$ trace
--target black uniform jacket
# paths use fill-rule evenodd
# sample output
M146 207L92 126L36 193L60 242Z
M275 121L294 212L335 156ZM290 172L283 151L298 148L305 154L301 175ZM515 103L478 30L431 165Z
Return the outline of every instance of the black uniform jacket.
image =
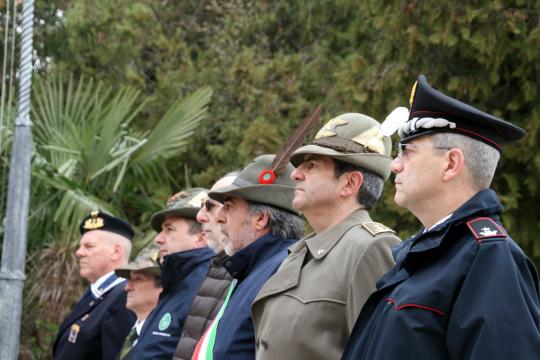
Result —
M498 218L502 208L493 190L486 189L479 192L454 212L450 218L426 231L422 231L395 249L396 266L378 282L376 292L372 294L360 313L343 358L348 360L373 359L379 360L392 359L430 359L526 360L540 359L540 287L537 273L532 263L509 235Z
M126 294L124 290L125 282L121 282L96 300L92 299L89 294L89 289L60 326L58 334L53 347L53 355L55 360L69 359L86 360L115 359L119 352L125 339L136 319L135 314L126 308Z

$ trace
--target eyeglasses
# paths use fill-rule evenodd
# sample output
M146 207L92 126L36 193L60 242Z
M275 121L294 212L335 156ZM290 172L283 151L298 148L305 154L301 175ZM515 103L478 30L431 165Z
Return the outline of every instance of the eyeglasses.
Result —
M204 208L209 212L213 210L212 209L216 207L218 204L213 201L209 199L207 199L202 201L201 208L205 207Z
M402 143L398 142L397 144L396 142L397 153L397 157L400 158L405 157L407 156L409 152L409 148L413 149L424 148L428 148L440 150L449 150L453 148L451 147L434 146L430 145L422 145L416 144Z

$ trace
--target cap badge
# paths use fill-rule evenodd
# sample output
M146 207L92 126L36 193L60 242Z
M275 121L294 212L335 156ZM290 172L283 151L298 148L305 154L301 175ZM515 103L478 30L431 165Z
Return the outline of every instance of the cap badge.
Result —
M275 181L276 177L275 172L269 169L265 170L263 170L260 174L258 180L260 184L273 184Z
M384 155L385 153L385 148L383 140L384 135L383 134L378 126L374 126L366 131L358 135L351 140L355 142L374 152Z
M415 81L412 88L409 100L409 109L412 109L412 104L413 104L416 92L416 88L417 88L418 81Z
M171 196L167 201L166 206L167 208L172 206L177 202L182 199L187 197L187 194L183 191L181 191Z
M90 230L102 228L104 225L104 221L102 218L98 217L99 211L92 211L91 213L91 217L85 221L83 228L87 230Z
M336 136L337 135L335 131L337 126L347 125L349 122L340 118L336 118L332 119L325 124L317 134L316 133L315 139L319 139L319 138Z

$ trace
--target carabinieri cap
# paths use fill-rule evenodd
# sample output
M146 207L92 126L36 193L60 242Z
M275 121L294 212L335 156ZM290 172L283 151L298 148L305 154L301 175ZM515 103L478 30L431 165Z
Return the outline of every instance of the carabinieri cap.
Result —
M523 138L526 134L525 130L511 123L479 110L469 105L450 97L431 87L424 75L420 75L413 86L409 101L410 105L410 111L408 119L399 129L400 142L404 143L423 135L444 132L449 132L461 134L483 142L495 148L501 153L504 144Z

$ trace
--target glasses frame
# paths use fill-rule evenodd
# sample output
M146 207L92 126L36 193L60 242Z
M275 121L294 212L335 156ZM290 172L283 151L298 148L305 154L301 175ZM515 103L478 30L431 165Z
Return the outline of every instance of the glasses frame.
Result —
M407 147L416 148L429 148L439 150L445 150L447 151L453 149L453 147L446 147L440 146L426 145L414 144L397 142L395 145L397 152L397 158L402 158L407 155L406 151Z
M207 212L211 212L218 204L217 204L213 201L210 199L208 198L201 201L201 208L205 208Z

